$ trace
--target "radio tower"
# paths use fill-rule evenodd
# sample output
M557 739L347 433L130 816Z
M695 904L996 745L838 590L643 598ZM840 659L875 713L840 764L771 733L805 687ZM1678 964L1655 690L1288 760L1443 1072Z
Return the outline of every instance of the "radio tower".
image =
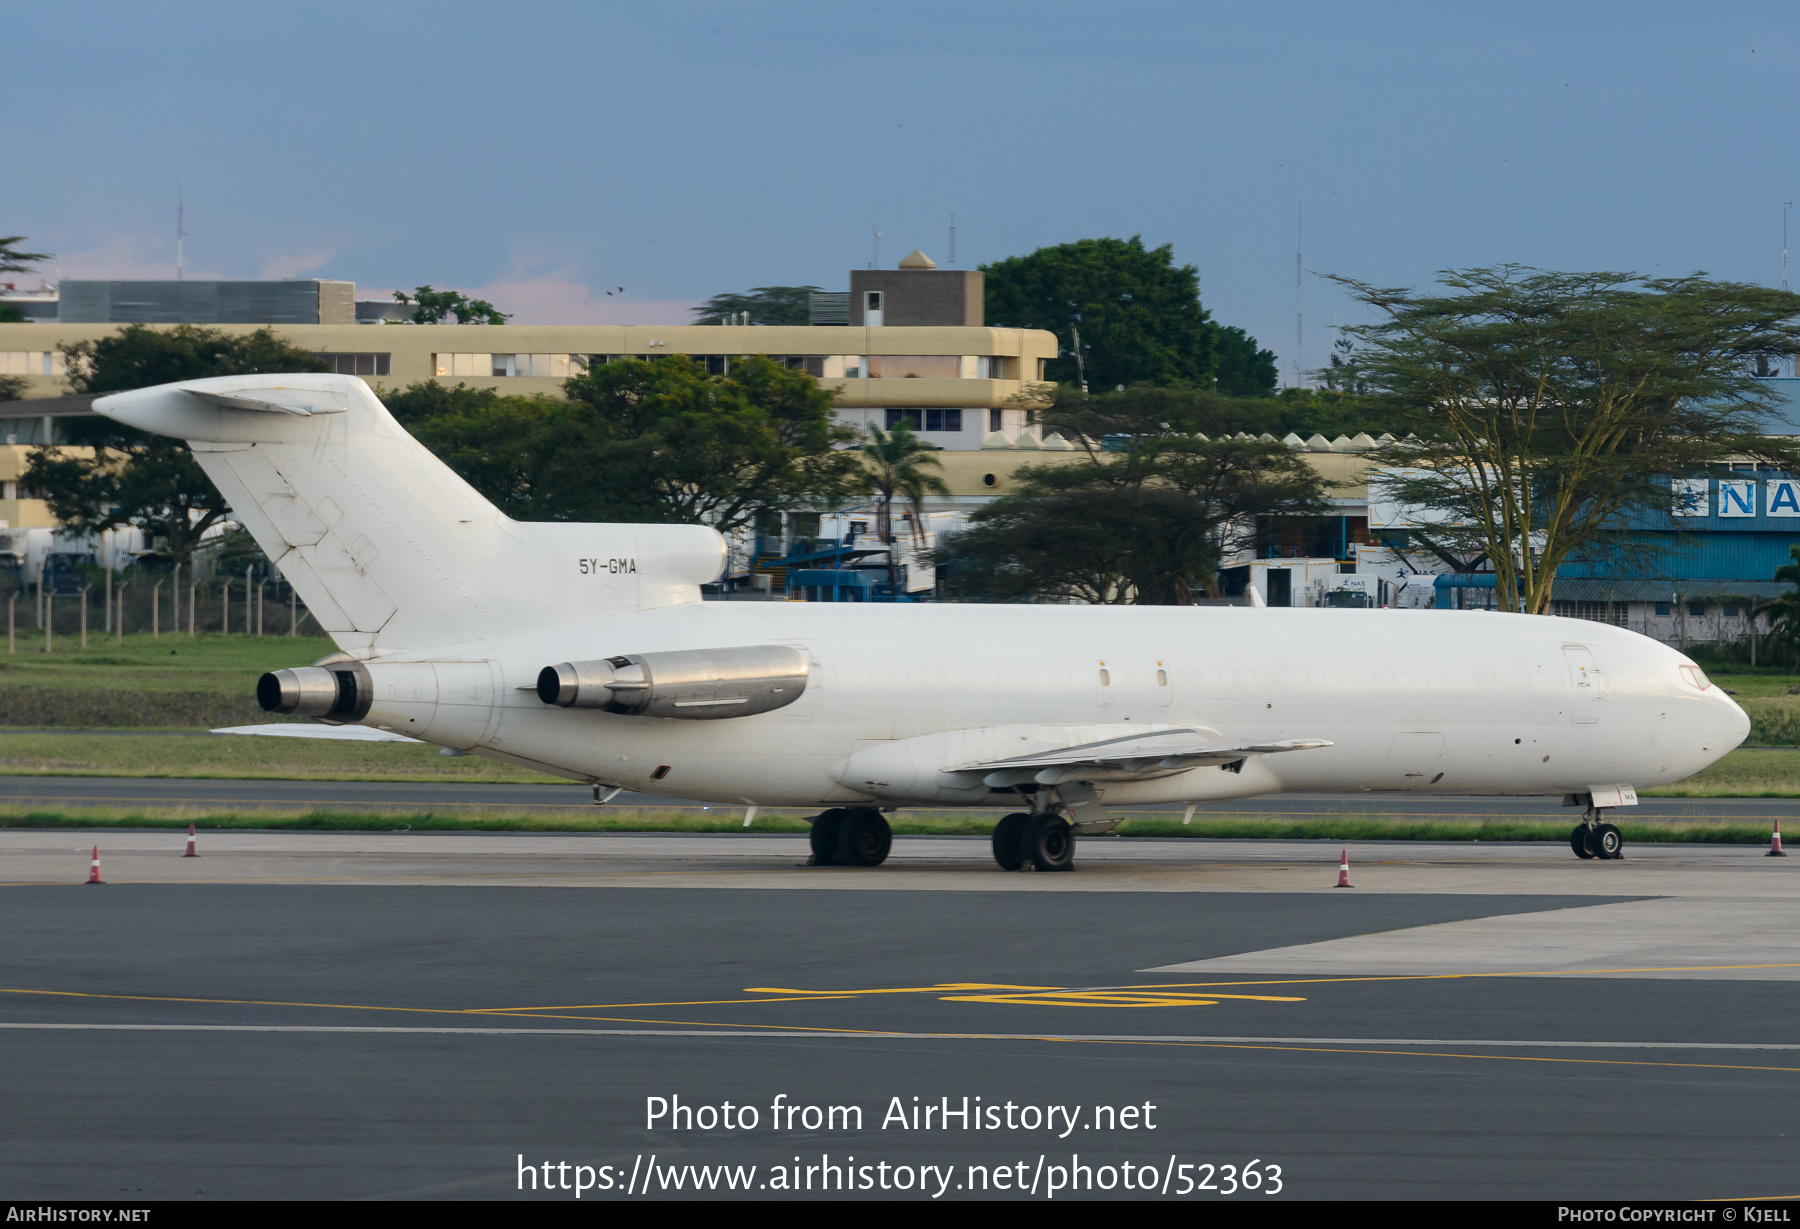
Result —
M1296 253L1296 388L1305 388L1303 357L1303 303L1302 270L1303 202L1297 202Z
M179 185L178 190L177 260L177 281L184 280L184 251L183 242L186 233L184 227L184 185Z

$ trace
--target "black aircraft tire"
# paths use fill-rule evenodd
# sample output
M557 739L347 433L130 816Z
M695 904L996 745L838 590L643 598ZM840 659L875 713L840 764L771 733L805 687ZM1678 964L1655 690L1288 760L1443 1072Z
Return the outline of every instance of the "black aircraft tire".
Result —
M1067 871L1073 869L1075 838L1073 831L1067 821L1056 815L1042 814L1034 817L1026 827L1022 842L1022 851L1038 871Z
M865 808L847 810L838 826L837 864L849 866L874 867L885 861L889 854L892 840L891 826L879 811Z
M1005 816L996 825L992 837L993 855L1000 868L1007 871L1018 871L1024 863L1022 843L1025 828L1033 817L1028 813L1013 813Z
M1596 828L1594 842L1596 857L1606 860L1617 860L1623 857L1624 842L1620 829L1609 823L1603 823Z
M837 863L840 829L846 813L843 809L835 808L826 811L815 817L811 825L810 842L814 865L833 865Z
M1572 850L1577 856L1585 860L1594 858L1595 854L1589 845L1587 839L1589 830L1586 825L1577 825L1573 830L1570 841Z

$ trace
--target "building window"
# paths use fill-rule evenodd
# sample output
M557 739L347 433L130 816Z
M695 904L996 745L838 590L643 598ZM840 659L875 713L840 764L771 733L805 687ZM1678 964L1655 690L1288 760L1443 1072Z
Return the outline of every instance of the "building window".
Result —
M880 327L883 323L883 294L879 291L866 291L865 296L865 324L870 327Z
M1702 600L1691 600L1686 603L1686 607L1688 615L1694 617L1704 616L1705 610L1705 602Z
M990 433L1003 431L1003 422L1004 412L999 409L989 409L988 414L988 429Z
M328 371L338 374L361 376L390 376L390 353L319 353L314 356L326 363Z
M1036 362L1036 380L1043 383L1047 378L1047 359L1039 358Z
M962 409L887 409L885 413L887 430L891 430L903 423L915 432L960 432L962 428Z
M869 378L961 378L961 355L869 355L866 363Z
M1731 617L1736 618L1739 614L1739 607L1737 602L1733 600L1728 600L1722 603L1722 614L1727 617Z
M64 357L60 351L0 351L0 374L21 375L33 374L50 375L65 375Z
M1667 602L1658 602L1654 604L1655 614L1659 617L1666 617L1670 615L1671 611L1671 604Z
M977 373L976 378L1002 380L1011 380L1016 378L1016 359L1005 356L978 356L976 365Z
M1558 617L1576 618L1624 626L1626 619L1626 604L1622 602L1552 600L1552 614Z
M582 374L588 366L587 356L566 354L436 354L434 358L434 374L439 377L453 377L464 376L490 378L529 377L565 379Z

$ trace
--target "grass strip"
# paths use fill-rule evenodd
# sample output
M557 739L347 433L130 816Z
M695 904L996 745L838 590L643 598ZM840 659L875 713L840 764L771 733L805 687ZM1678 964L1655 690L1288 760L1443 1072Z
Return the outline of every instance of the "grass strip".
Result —
M523 814L357 813L312 811L300 814L191 814L34 810L0 814L0 829L184 829L190 821L200 830L387 832L561 832L737 833L746 831L735 812L720 816L644 809L576 817ZM1506 842L1567 842L1574 822L1499 820L1464 821L1393 819L1363 816L1321 817L1298 821L1227 815L1196 818L1192 825L1161 817L1126 818L1117 831L1118 836L1335 841ZM1767 844L1770 835L1767 826L1727 822L1630 822L1619 825L1628 843ZM997 815L948 814L890 819L896 835L990 835ZM763 813L750 832L800 834L810 830L800 813L774 815Z

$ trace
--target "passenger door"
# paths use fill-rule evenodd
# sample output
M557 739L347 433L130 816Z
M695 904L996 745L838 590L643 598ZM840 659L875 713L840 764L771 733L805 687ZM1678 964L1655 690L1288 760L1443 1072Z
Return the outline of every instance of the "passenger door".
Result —
M1571 711L1573 724L1595 724L1600 721L1604 690L1603 676L1596 666L1588 647L1579 645L1564 645L1563 652L1570 675L1573 691Z

